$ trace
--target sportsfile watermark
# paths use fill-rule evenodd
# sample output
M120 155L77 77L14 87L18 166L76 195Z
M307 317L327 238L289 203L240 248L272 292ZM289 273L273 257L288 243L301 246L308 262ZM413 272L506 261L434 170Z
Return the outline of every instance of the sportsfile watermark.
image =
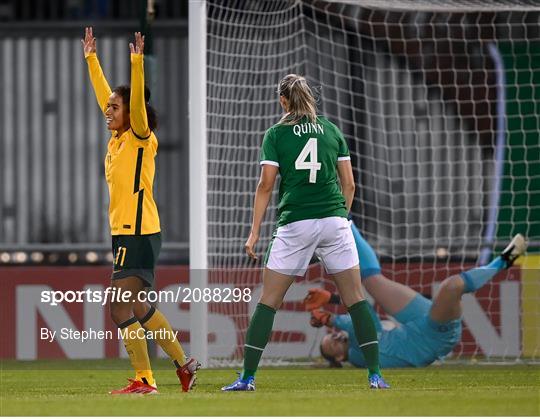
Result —
M41 302L53 306L57 306L63 303L96 303L104 306L108 303L125 303L138 301L152 303L228 303L251 302L252 292L251 288L222 288L218 287L212 288L199 288L179 287L175 290L143 290L135 294L130 291L121 289L114 286L110 286L102 290L69 290L65 291L53 290L45 290L41 291Z

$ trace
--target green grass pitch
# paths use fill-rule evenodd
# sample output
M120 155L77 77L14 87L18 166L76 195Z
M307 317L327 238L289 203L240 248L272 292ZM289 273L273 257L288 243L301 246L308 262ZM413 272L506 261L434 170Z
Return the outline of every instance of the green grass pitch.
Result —
M161 360L153 362L160 394L152 396L109 396L108 390L123 386L131 375L128 360L106 360L102 361L76 361L26 362L2 361L1 380L1 415L62 415L183 416L230 416L253 415L278 416L282 415L301 416L359 416L382 415L422 416L437 415L447 416L474 415L536 416L540 414L540 367L523 365L507 366L436 366L420 369L385 370L385 375L393 389L376 391L367 389L365 371L349 368L338 370L314 368L265 368L258 372L256 393L221 393L218 388L233 381L236 377L234 370L210 369L200 371L198 385L192 393L181 394L174 370Z

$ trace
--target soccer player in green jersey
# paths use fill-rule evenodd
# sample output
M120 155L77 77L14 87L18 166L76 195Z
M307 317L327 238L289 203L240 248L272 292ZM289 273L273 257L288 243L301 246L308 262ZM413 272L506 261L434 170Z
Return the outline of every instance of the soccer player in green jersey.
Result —
M327 119L316 114L316 101L304 77L289 73L278 84L279 101L285 113L277 124L268 129L264 137L260 160L262 171L255 195L253 217L250 235L245 245L246 252L252 259L257 259L254 248L259 238L260 227L270 200L277 174L281 175L277 228L266 253L262 295L250 322L246 337L243 372L233 384L223 387L223 391L255 391L254 377L262 354L271 334L274 317L295 277L304 275L314 253L320 258L328 273L332 277L351 316L358 342L366 360L370 388L388 388L381 375L379 367L379 354L376 328L361 287L359 261L354 239L347 218L354 196L355 186L347 143L339 129Z

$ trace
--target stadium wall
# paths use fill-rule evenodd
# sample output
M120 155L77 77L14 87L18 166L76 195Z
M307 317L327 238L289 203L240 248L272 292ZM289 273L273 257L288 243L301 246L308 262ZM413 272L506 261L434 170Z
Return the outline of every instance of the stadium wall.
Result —
M73 359L126 357L123 346L116 336L116 329L110 319L107 307L98 303L62 303L56 306L41 302L41 292L49 290L104 290L109 284L110 267L37 268L31 267L0 268L3 289L0 299L0 306L3 322L3 335L0 351L0 357L22 360L57 358ZM523 355L534 358L538 357L540 323L537 304L540 288L534 278L540 263L540 255L523 258L520 266L500 275L476 294L463 296L464 330L462 343L455 348L454 354L476 357L488 356L513 360ZM282 308L277 315L271 340L264 357L293 358L307 358L318 355L314 350L323 333L309 326L309 313L303 311L302 300L308 289L321 283L330 290L332 282L326 281L320 265L312 265L305 280L299 281L289 292ZM216 278L229 277L229 284L220 281L219 287L234 287L236 282L246 284L246 277L250 277L251 302L229 303L209 303L209 358L235 359L241 354L244 336L241 331L246 328L250 313L254 310L261 288L259 276L237 270L224 273L220 271ZM188 266L158 268L156 290L171 291L175 294L174 300L157 304L178 332L181 343L189 342L189 304L181 301L185 294L176 290L188 287L189 271ZM413 263L384 265L383 272L398 282L406 281L415 289L425 295L432 295L443 278L462 270L458 265L433 264L429 270ZM56 330L59 337L62 327L77 330L110 330L114 338L90 340L83 342L71 339L49 341L40 335L41 328ZM225 305L234 303L234 311ZM212 271L208 280L212 288Z

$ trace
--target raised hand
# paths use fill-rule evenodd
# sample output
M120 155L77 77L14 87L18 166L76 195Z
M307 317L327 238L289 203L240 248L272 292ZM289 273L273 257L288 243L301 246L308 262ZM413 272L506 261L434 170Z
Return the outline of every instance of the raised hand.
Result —
M309 289L308 293L304 300L305 309L308 311L316 310L329 302L331 297L331 293L323 289L317 288Z
M331 313L321 310L314 310L311 312L310 325L314 327L319 328L323 326L329 326L331 321Z
M85 56L86 56L92 53L96 53L96 40L93 35L93 31L92 27L86 27L85 30L85 38L80 40L82 43Z
M132 43L129 44L131 54L143 54L144 50L144 41L145 37L139 32L135 32L135 45Z

